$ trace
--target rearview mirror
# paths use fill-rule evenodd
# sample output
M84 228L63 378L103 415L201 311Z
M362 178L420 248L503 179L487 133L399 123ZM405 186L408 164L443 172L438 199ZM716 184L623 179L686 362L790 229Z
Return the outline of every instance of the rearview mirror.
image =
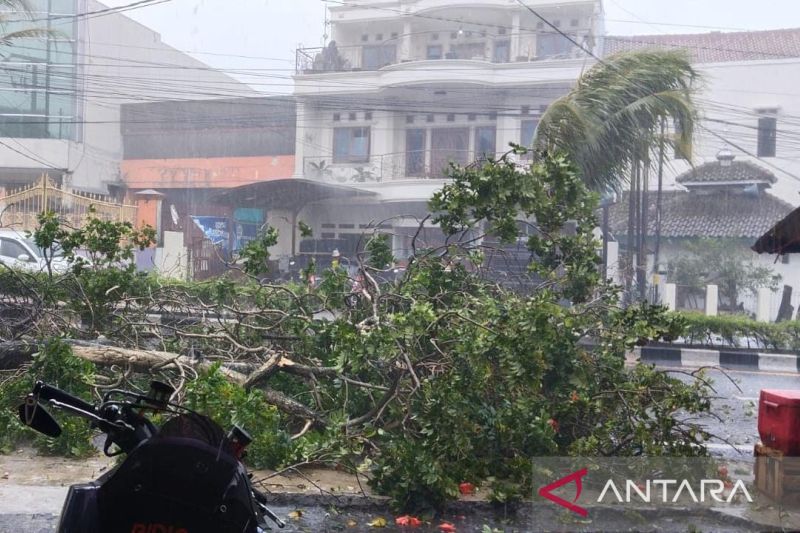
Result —
M39 405L34 395L29 395L26 399L24 404L19 406L19 417L22 423L47 436L54 438L59 437L62 431L58 423L43 407Z
M30 261L30 257L28 254L22 253L24 254L20 254L17 258L19 261L28 262Z

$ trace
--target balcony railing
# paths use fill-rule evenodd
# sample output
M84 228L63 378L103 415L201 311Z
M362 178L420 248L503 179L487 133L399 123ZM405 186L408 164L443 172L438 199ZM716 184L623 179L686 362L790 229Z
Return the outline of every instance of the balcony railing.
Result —
M395 43L389 44L354 46L330 46L322 48L301 48L296 50L296 74L314 74L332 72L375 71L387 66L414 61L465 60L484 61L494 63L518 63L557 59L568 59L581 57L581 50L571 45L565 46L561 42L554 47L546 46L534 57L529 55L510 57L510 49L506 47L486 46L487 43L476 43L452 46L447 52L443 50L425 57L402 58L400 52L400 46Z
M479 162L471 151L459 150L449 150L447 151L437 151L401 152L371 156L368 162L333 163L331 157L305 157L304 162L304 174L306 178L344 184L373 183L396 180L415 179L445 179L450 161L463 166Z

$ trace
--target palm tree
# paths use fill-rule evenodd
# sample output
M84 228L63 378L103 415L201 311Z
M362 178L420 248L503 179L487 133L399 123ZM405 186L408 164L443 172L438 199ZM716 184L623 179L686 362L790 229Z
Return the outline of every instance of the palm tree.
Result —
M626 183L630 186L626 287L630 293L633 277L633 253L637 250L637 280L641 298L645 297L646 267L645 241L647 227L649 178L653 164L662 161L665 147L672 146L686 154L690 153L697 113L692 97L700 78L683 51L646 50L613 56L596 65L580 78L574 89L551 105L541 119L534 145L539 150L558 150L568 153L579 168L584 180L590 188L600 192L609 190L620 191ZM677 133L668 134L663 126L672 122Z
M5 46L12 46L17 41L33 38L45 38L54 35L54 31L46 28L30 27L13 30L8 30L9 26L22 23L29 21L34 25L33 14L33 10L28 0L0 0L0 45Z

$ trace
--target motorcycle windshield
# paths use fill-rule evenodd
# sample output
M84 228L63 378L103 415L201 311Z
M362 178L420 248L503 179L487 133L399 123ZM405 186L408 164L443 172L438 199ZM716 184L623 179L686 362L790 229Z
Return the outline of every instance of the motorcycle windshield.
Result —
M219 425L209 418L202 415L191 413L187 413L173 417L164 424L159 431L159 436L163 438L171 437L193 439L198 440L215 448L224 447L227 451L227 442L225 434L223 430Z

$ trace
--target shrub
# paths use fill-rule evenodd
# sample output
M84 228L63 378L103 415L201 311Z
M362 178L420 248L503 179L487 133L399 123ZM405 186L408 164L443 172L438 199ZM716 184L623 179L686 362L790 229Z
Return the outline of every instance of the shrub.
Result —
M92 363L73 356L70 346L57 339L45 343L39 353L35 356L34 361L28 372L8 380L0 385L0 424L4 429L0 434L0 451L8 452L21 442L31 442L40 453L70 457L87 457L97 452L92 443L93 431L87 421L52 409L48 409L59 423L62 429L61 437L54 439L46 437L23 425L16 416L18 406L32 389L35 381L40 380L64 390L87 401L92 401L92 385L96 368Z

